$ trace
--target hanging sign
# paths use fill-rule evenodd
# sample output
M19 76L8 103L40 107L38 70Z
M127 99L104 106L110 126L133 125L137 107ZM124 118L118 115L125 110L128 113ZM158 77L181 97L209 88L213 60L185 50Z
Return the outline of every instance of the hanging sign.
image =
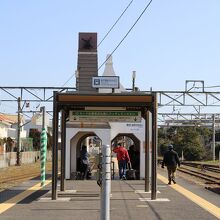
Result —
M83 122L83 121L86 122L141 122L141 112L139 111L70 111L69 119L70 121Z

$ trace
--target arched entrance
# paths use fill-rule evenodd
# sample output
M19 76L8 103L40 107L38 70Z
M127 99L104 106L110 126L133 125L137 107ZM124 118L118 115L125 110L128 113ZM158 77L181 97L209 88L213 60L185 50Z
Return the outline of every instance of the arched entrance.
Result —
M100 143L99 142L99 146L95 147L93 145L93 149L98 147L99 148L102 143L101 139L97 136L95 132L77 132L76 135L74 135L70 141L70 179L76 178L75 177L75 173L76 173L78 168L80 168L76 166L78 165L77 160L80 156L80 152L83 145L85 145L87 148L88 153L92 154L91 153L90 148L92 148L91 143L89 143L88 138L90 137L92 138L97 137ZM98 149L97 149L92 152L97 152L100 150Z
M140 179L140 140L132 133L119 133L112 139L111 144L112 149L117 146L117 142L123 140L124 146L127 150L128 150L132 166L132 167L136 172L135 171L136 177L136 179ZM116 158L112 158L112 163L117 163L117 162ZM133 146L133 150L132 151L131 146ZM119 166L113 166L116 168ZM113 171L114 173L116 172L114 171Z
M80 137L77 143L76 148L76 153L75 155L77 159L80 155L80 152L82 145L86 145L87 147L88 152L91 154L97 154L99 152L102 142L100 138L93 132L89 133L87 133ZM96 139L97 141L94 140Z

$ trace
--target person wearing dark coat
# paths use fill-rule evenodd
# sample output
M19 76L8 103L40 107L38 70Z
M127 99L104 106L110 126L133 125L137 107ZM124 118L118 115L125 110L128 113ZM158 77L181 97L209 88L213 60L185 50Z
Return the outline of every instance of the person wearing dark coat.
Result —
M80 153L80 157L82 165L81 169L82 179L86 179L87 177L88 170L89 166L89 155L87 151L87 147L84 145L83 145L81 150Z
M135 170L135 174L137 180L138 179L140 178L140 154L138 150L136 149L134 145L131 145L129 148L128 152L130 159L131 164L131 168Z
M166 152L165 153L163 159L161 168L162 167L163 169L165 165L167 167L168 175L168 184L172 184L171 183L172 180L174 184L176 184L175 175L176 170L177 168L177 164L180 168L180 162L179 157L176 151L173 150L173 145L169 145L168 147L168 151Z
M138 159L138 156L135 149L134 145L131 145L129 148L128 153L129 155L132 168L133 169L138 169L138 165L137 167L138 164L138 160L137 162Z

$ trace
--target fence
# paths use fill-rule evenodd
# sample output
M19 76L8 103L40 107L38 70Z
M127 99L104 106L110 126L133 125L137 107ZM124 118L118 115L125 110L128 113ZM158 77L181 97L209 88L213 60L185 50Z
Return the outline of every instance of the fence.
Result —
M8 152L8 153L0 154L0 168L2 168L10 166L16 165L17 152ZM34 163L38 160L40 160L40 151L28 151L26 152L21 152L21 163L23 164L27 164ZM50 161L52 160L52 153L53 152L49 151L47 153L47 160ZM58 155L60 159L60 151Z

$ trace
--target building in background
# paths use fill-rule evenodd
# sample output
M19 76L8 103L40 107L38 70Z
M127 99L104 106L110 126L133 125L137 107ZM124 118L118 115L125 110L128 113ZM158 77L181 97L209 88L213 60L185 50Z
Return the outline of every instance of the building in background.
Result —
M6 114L0 113L0 153L15 151L15 145L17 137L17 136L18 116L16 115ZM25 117L21 116L21 121L20 125L21 125L20 135L21 139L25 139L27 136L26 130L25 130L23 126L24 122L24 118Z

